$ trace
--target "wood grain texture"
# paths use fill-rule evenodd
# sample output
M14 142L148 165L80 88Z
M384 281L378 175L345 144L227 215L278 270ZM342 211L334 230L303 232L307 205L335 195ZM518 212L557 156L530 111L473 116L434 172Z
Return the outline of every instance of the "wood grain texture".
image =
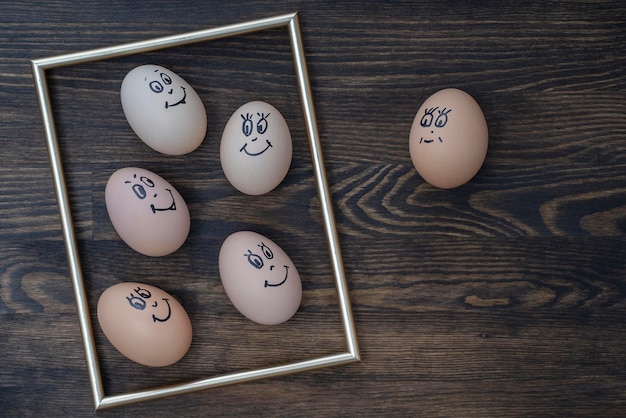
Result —
M356 364L221 388L97 413L101 416L554 416L623 416L626 403L626 5L618 1L531 2L527 4L459 1L232 2L84 1L79 8L66 2L5 1L0 23L0 416L93 416L94 412L46 149L28 60L299 11L305 50L363 361ZM321 224L321 217L286 31L272 31L55 70L48 74L105 387L112 394L343 351L342 331ZM129 362L107 343L94 314L99 293L120 280L142 280L166 289L185 305L194 325L194 341L188 355L173 367L152 370ZM482 106L491 133L487 160L475 179L456 190L438 190L423 182L410 163L407 136L417 108L431 94L444 87L462 88ZM303 278L303 306L292 320L278 327L260 327L238 315L220 285L216 262L221 241L230 233L247 227L269 236L289 253ZM119 105L119 85L127 70L149 61L171 68L196 87L207 108L209 124L206 140L197 151L182 157L161 156L143 145L130 130ZM120 241L109 222L103 200L106 179L115 169L135 165L160 173L186 197L194 225L187 243L174 255L156 260L137 255ZM231 113L245 101L266 99L283 112L294 139L294 160L286 182L268 196L245 197L231 188L221 172L218 149L221 132Z

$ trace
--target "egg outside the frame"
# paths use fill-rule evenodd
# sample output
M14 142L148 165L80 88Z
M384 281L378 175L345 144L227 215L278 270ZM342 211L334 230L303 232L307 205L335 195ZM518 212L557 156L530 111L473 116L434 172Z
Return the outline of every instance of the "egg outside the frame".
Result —
M205 108L200 98L194 89L183 79L175 73L161 66L149 64L134 68L124 77L120 91L120 97L123 110L129 124L137 136L148 146L161 153L171 155L179 155L186 154L198 148L203 141L207 130L207 117Z
M108 214L114 228L122 240L133 249L142 254L155 257L168 255L179 249L186 240L190 230L190 216L188 208L182 196L172 185L160 176L150 171L135 167L127 167L118 170L110 176L105 189L105 201Z
M226 293L237 310L252 321L265 325L275 325L287 321L296 313L300 305L302 296L302 288L299 274L295 266L287 254L274 242L260 234L250 231L238 231L227 237L220 248L219 257L219 273Z
M153 286L132 282L124 282L109 287L100 296L97 306L97 317L101 328L108 340L122 355L135 362L146 366L157 367L168 366L177 362L188 352L192 341L192 326L188 315L180 303L166 292Z
M286 121L280 112L273 106L268 103L260 101L253 101L243 105L234 112L225 126L220 143L220 159L223 172L230 183L241 192L250 195L261 195L269 192L277 187L287 175L291 164L292 156L292 138Z
M415 168L425 181L436 187L448 189L463 185L475 176L480 169L486 157L488 145L488 130L486 120L477 102L468 94L462 90L450 88L435 92L422 104L415 117L411 127L409 138L409 147L411 159Z

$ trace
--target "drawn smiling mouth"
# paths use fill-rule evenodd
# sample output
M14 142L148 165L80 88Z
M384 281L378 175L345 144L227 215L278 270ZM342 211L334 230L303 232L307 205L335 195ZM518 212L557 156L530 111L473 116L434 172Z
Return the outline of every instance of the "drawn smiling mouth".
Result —
M183 98L177 102L172 104L169 104L166 100L165 104L165 108L168 109L169 107L173 107L178 105L181 104L185 104L186 102L186 92L185 88L181 86L181 88L183 91ZM170 89L170 93L171 95L171 91Z
M422 137L421 136L420 143L424 142L425 143L430 143L434 142L434 139L425 139ZM438 137L439 142L441 142L442 143L443 141L441 137Z
M151 204L150 206L153 213L156 213L157 211L161 211L176 210L176 206L175 202L174 197L171 190L169 189L164 189L169 192L172 199L170 206L165 208L156 208L154 204Z
M276 287L280 286L286 282L288 275L288 271L289 267L285 265L285 275L283 279L280 283L273 284L269 283L266 279L265 282L264 287ZM275 267L271 265L270 270L271 270Z
M269 149L272 145L269 140L266 140L267 146L261 151L256 153L252 153L247 150L247 146L248 144L247 142L241 147L240 152L244 151L247 155L252 156L257 156L262 154ZM255 138L253 141L254 141L257 139Z
M153 314L152 316L153 322L165 322L170 319L171 313L171 308L169 303L169 299L165 298L162 298L163 302L164 300L168 308L168 313L166 317L165 318L161 318L155 317L157 316ZM156 307L157 303L156 301L155 303L151 306Z

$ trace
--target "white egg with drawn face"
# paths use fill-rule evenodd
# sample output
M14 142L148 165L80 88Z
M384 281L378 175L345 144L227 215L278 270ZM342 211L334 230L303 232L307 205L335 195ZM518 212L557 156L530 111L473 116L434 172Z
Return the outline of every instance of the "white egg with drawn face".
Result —
M188 83L175 73L163 67L155 65L142 65L131 70L125 77L121 85L120 96L124 113L131 128L142 141L155 150L164 154L173 155L180 155L188 153L196 149L203 142L207 129L207 119L205 107L197 93Z
M292 140L287 123L282 115L274 106L262 101L254 101L245 104L236 110L229 119L223 131L220 146L220 158L223 171L226 177L233 186L243 193L251 195L259 195L267 193L276 188L283 180L287 174L292 161Z
M105 199L106 207L111 223L122 240L129 246L139 253L150 256L163 256L172 253L182 246L186 239L190 230L190 216L188 208L182 196L173 186L159 175L144 169L133 167L128 167L117 170L110 176L105 189Z
M223 286L229 298L235 307L245 316L255 322L266 325L275 325L286 321L294 315L300 306L302 294L302 287L299 274L295 266L287 254L275 243L263 235L250 231L240 231L232 234L223 242L219 254L219 272Z

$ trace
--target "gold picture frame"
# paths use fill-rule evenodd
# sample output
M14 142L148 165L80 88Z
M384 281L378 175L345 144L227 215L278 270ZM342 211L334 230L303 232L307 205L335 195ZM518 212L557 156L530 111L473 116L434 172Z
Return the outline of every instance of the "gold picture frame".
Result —
M327 180L306 64L297 12L251 21L137 42L32 60L32 68L37 97L39 102L45 137L47 144L53 180L58 204L63 235L86 358L95 410L103 409L238 383L360 361L360 357L354 322L332 206L330 191ZM337 289L339 307L347 351L297 362L226 374L157 388L107 396L104 391L91 322L83 276L58 139L53 118L53 112L46 77L47 70L152 51L246 34L276 28L288 29L294 63L297 87L301 100L306 131L309 142L314 173L335 284Z

